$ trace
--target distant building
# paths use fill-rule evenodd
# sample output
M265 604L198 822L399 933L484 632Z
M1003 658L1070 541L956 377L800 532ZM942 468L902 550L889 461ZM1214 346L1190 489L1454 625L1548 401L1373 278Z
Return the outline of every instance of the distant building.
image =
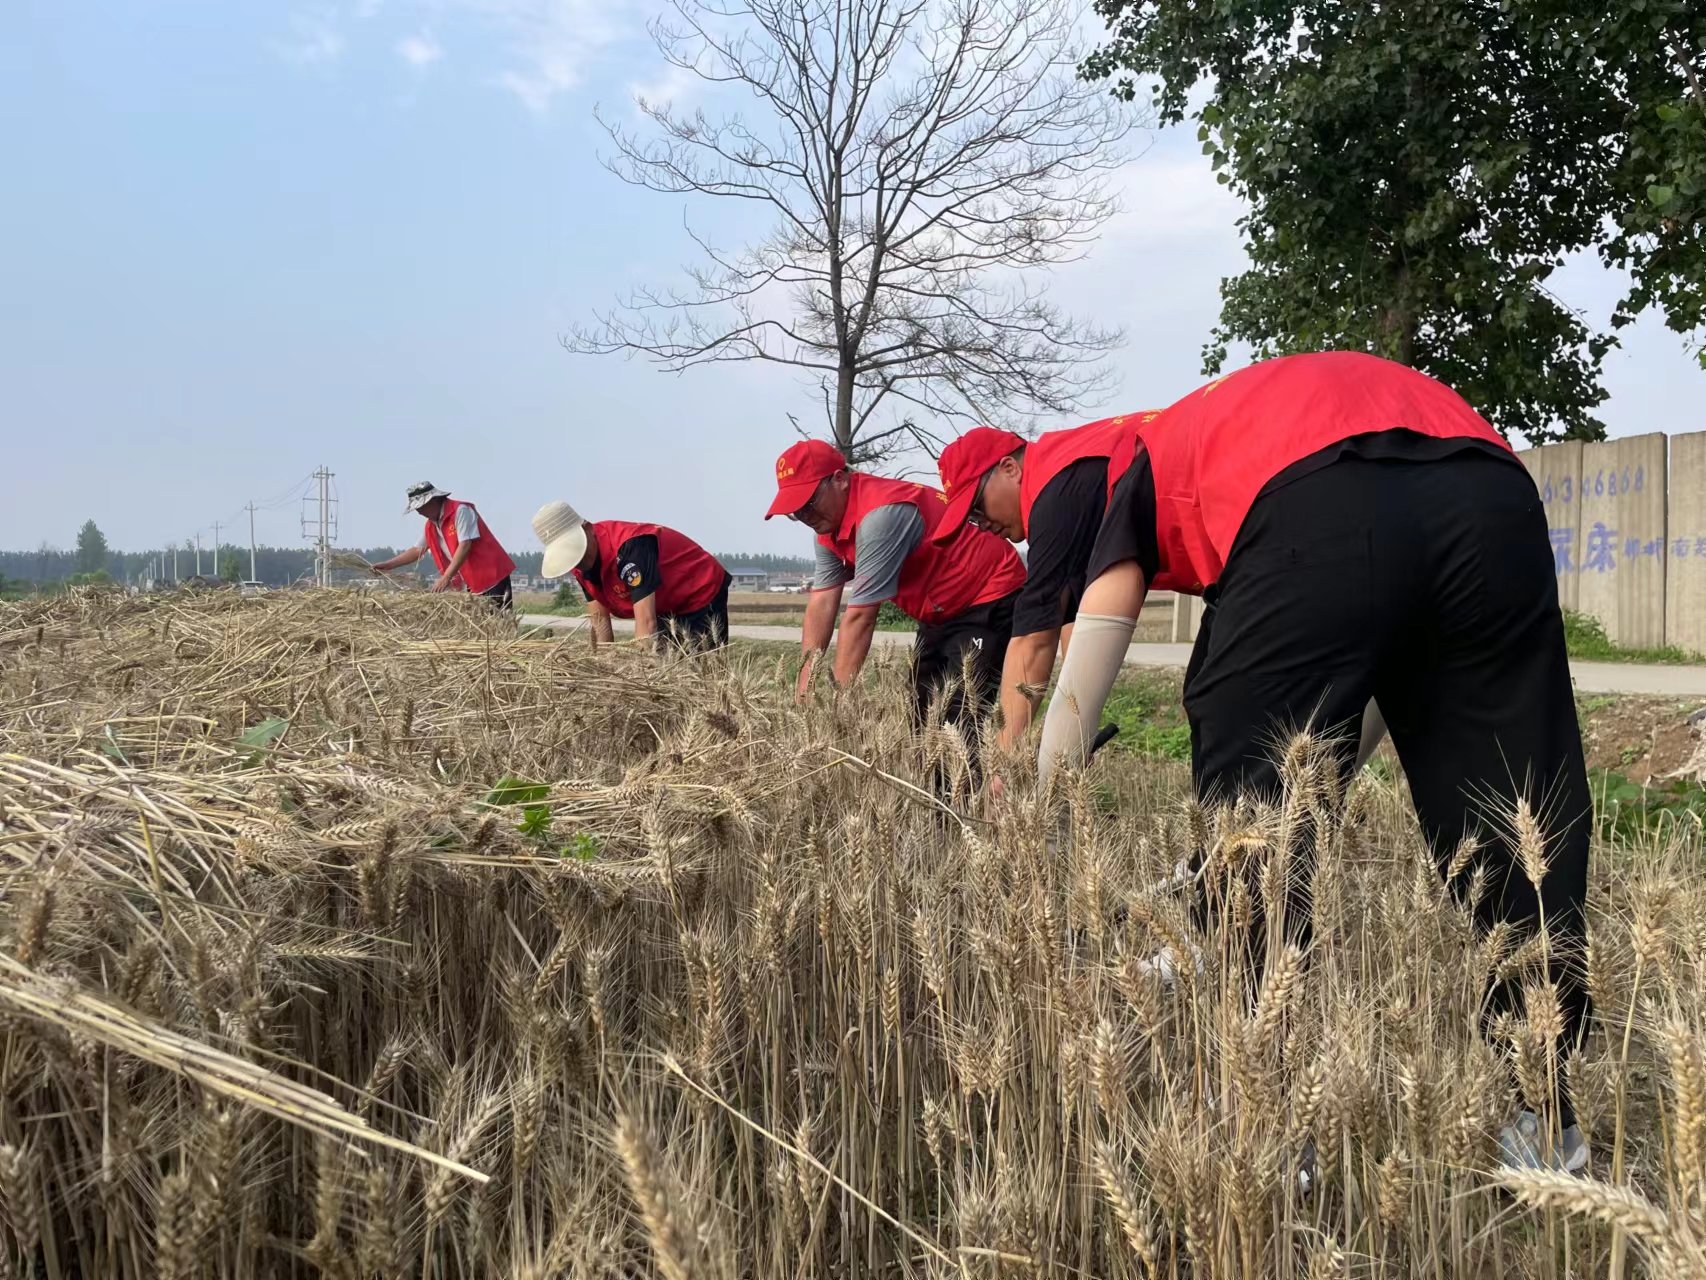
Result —
M739 591L763 591L768 587L769 575L765 570L749 566L729 568L732 589Z

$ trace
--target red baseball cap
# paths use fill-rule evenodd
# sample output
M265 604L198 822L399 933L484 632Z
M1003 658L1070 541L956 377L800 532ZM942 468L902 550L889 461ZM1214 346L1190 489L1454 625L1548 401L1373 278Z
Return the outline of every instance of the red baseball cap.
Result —
M969 516L981 478L1003 458L1025 446L1026 441L1016 433L980 425L964 433L946 447L939 458L939 472L942 490L947 499L947 510L936 530L935 541L944 542L956 535Z
M817 440L805 440L791 446L781 454L776 463L778 492L765 516L766 520L778 515L790 515L798 511L808 502L823 479L847 469L845 457L830 444Z

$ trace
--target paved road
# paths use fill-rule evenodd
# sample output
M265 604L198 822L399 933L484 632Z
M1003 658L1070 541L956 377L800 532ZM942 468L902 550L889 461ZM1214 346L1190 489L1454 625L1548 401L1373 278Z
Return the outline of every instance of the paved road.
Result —
M1572 661L1571 668L1579 692L1653 695L1706 698L1706 666L1678 666ZM1131 645L1125 658L1126 665L1156 668L1185 668L1192 648L1189 644L1147 643ZM799 627L736 624L730 628L734 639L799 642ZM583 619L541 615L523 615L524 623L560 629L577 629L584 625ZM912 645L913 633L879 630L873 634L873 646ZM617 621L619 631L632 625Z

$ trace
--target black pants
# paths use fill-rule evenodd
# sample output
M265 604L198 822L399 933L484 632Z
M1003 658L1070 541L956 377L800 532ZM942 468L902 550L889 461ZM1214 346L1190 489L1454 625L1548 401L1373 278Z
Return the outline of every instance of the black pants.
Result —
M1246 518L1193 651L1183 696L1191 727L1193 776L1200 796L1210 799L1244 790L1274 799L1281 790L1273 745L1296 727L1340 736L1343 775L1353 766L1358 721L1370 696L1377 701L1407 776L1421 824L1442 869L1467 833L1479 837L1490 883L1475 912L1481 928L1502 920L1533 929L1542 913L1562 963L1553 967L1564 1009L1566 1046L1578 1042L1589 1002L1579 973L1592 811L1546 523L1533 482L1519 464L1472 450L1427 462L1344 458L1259 498ZM1542 819L1548 868L1538 894L1519 864L1507 817L1521 796ZM1494 991L1492 1005L1507 1006L1513 994Z
M659 616L659 644L671 644L683 652L698 652L724 647L729 639L728 606L729 582L727 578L717 595L706 605L693 613Z
M961 726L974 743L978 726L997 704L1006 646L1011 636L1015 593L995 601L973 607L945 622L919 625L912 660L913 708L915 718L921 721L932 702L947 687L946 719ZM970 688L962 681L968 652L970 656Z
M491 602L498 612L513 612L512 578L507 576L493 586L480 593L481 598Z

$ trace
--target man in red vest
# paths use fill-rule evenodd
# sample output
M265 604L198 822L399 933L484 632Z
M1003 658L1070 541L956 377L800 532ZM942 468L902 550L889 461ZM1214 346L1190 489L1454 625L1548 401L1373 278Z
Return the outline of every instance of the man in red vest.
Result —
M1473 906L1482 929L1504 921L1531 931L1542 918L1561 963L1552 968L1564 1014L1566 1049L1579 1041L1589 1001L1578 971L1583 942L1591 809L1547 523L1535 485L1499 434L1450 388L1407 367L1361 353L1329 352L1272 359L1223 377L1140 423L1141 450L1116 484L1093 552L1069 650L1043 729L1039 769L1083 759L1149 588L1201 593L1209 605L1184 681L1195 787L1205 800L1243 793L1273 799L1281 787L1272 747L1277 733L1307 725L1332 738L1354 726L1371 696L1386 719L1425 832L1443 869L1466 835L1477 838L1488 891ZM1500 1135L1507 1161L1580 1167L1587 1153L1564 1095L1549 1142L1538 1117L1524 1112ZM1518 855L1511 817L1524 803L1544 832L1544 875ZM1307 927L1307 902L1286 923L1301 936ZM1501 987L1490 1007L1510 1007L1516 993ZM1338 756L1347 775L1354 750L1347 735Z
M459 587L487 599L506 612L513 607L511 576L515 565L471 503L453 500L447 492L424 480L409 487L407 511L420 514L426 522L421 543L371 568L377 573L412 564L428 553L440 572L431 590L439 593Z
M1013 625L1001 675L1002 747L1010 749L1025 733L1052 672L1058 647L1070 642L1071 622L1085 585L1085 573L1110 489L1133 460L1137 436L1138 415L1124 415L1044 434L1029 443L1020 435L990 427L975 427L948 445L939 458L939 472L948 503L936 536L939 541L953 538L968 520L1015 543L1028 542L1025 585L1015 604Z
M662 525L610 520L587 522L565 502L555 501L541 508L532 522L544 549L541 574L549 579L572 573L587 598L589 619L595 641L613 641L612 615L634 621L634 639L668 638L683 650L721 647L728 639L728 594L731 576L716 559L685 535Z
M837 686L854 681L867 658L881 603L890 600L920 624L913 659L914 712L920 716L944 686L951 686L946 714L969 730L988 712L997 697L1000 661L1010 635L1014 597L1024 581L1024 565L1010 546L988 532L966 528L942 543L934 537L947 510L944 495L928 486L851 471L841 453L822 441L808 440L789 447L776 462L777 495L764 518L785 515L816 531L817 566L802 632L804 660L797 687L798 698L805 699L817 655L828 650L845 589L848 594L832 675ZM956 686L968 651L972 657L973 689Z

